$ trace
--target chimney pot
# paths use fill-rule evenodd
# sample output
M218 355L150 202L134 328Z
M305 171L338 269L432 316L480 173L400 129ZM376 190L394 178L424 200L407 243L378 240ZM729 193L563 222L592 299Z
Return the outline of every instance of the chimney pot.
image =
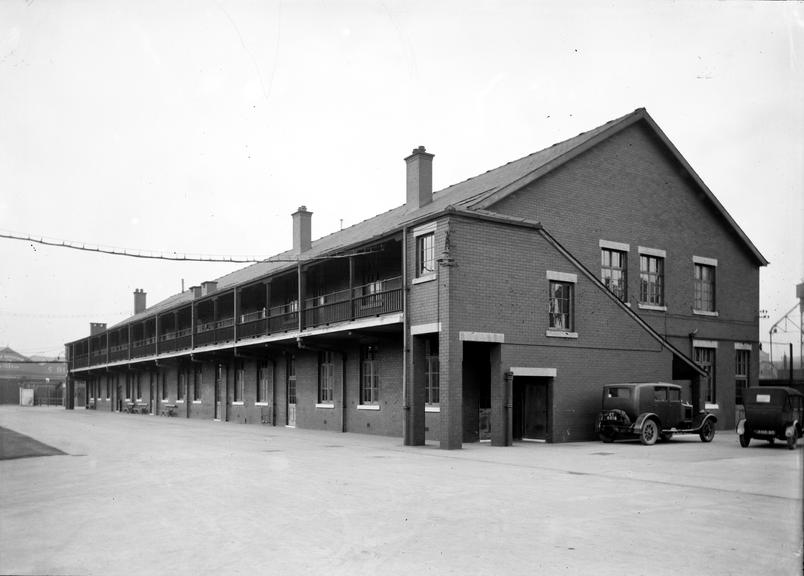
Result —
M134 313L135 315L145 311L146 307L146 294L143 289L135 289L134 294Z
M292 216L293 220L293 252L297 254L303 253L310 249L312 244L311 237L311 224L312 212L308 211L305 205L301 205L298 209Z
M201 295L204 296L214 293L217 289L217 281L205 281L207 282L202 282L201 287Z
M432 202L433 197L432 180L432 163L434 155L427 152L425 146L420 146L417 148L413 149L411 155L405 158L407 167L406 180L406 205L409 210L414 210L422 207Z
M93 336L100 333L104 332L106 329L106 323L100 323L90 322L90 335Z

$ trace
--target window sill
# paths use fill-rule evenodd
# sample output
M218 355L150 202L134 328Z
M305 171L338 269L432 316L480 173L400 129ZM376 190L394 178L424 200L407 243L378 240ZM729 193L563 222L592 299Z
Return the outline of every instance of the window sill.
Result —
M232 404L234 406L244 406L244 402L242 401L233 401Z
M413 284L418 284L427 282L432 281L436 279L436 275L433 273L425 275L413 279L411 282Z
M266 402L255 402L254 406L267 406L270 405Z
M576 339L578 338L578 333L574 332L559 330L549 330L549 328L546 332L546 336L549 337Z
M316 403L315 407L317 408L326 409L334 409L334 403Z
M440 406L425 406L425 413L439 413L440 411Z
M176 402L178 404L183 404L185 401L182 399L177 399Z
M194 404L202 404L202 401L200 400L195 400L191 402Z
M372 410L376 411L380 410L380 406L379 405L369 404L360 404L362 405L357 405L357 409L360 410Z
M639 309L648 310L667 312L667 306L663 305L655 305L643 303L639 303L638 306Z
M707 316L712 317L717 317L719 316L719 312L715 311L709 311L693 309L692 312L695 315Z

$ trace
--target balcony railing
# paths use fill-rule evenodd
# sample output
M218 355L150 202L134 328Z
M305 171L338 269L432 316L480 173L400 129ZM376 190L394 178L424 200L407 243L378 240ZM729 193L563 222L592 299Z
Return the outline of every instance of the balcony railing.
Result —
M132 347L132 357L141 357L155 355L156 353L156 337L149 337L134 341Z
M168 332L159 336L159 352L170 352L178 350L190 348L192 344L192 328L186 328L184 329Z
M199 324L196 335L195 345L199 346L231 341L234 337L234 318L227 318L216 321Z

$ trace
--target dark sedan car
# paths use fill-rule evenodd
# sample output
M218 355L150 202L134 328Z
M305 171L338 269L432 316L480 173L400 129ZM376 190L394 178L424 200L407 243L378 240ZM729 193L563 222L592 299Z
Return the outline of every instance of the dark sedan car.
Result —
M802 428L804 424L804 395L794 389L785 387L750 387L745 393L744 398L745 418L739 421L737 428L740 443L742 447L747 447L752 439L759 439L773 443L776 439L787 442L788 448L795 449L798 438L802 436Z
M668 440L675 434L698 434L703 442L709 442L714 438L717 419L714 415L703 411L693 415L693 405L682 401L682 390L680 385L666 383L625 383L603 386L603 409L598 416L596 423L596 431L602 442L610 442L622 438L639 438L644 445L652 445L659 439Z

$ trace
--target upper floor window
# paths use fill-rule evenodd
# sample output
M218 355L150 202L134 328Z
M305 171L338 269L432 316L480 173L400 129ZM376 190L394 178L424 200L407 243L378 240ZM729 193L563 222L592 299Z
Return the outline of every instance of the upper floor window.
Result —
M435 231L416 236L416 278L435 273Z
M694 270L694 294L693 311L697 313L716 313L716 301L715 297L716 283L716 274L717 260L713 259L693 256Z
M648 254L640 254L640 303L657 306L664 306L665 302L664 283L664 257Z
M329 351L319 352L319 388L318 399L319 403L325 403L329 404L334 402L334 384L335 366L332 352Z
M574 312L573 310L574 284L569 282L549 281L549 328L557 330L574 331Z
M622 301L627 301L627 252L603 247L601 250L601 279L605 286Z

